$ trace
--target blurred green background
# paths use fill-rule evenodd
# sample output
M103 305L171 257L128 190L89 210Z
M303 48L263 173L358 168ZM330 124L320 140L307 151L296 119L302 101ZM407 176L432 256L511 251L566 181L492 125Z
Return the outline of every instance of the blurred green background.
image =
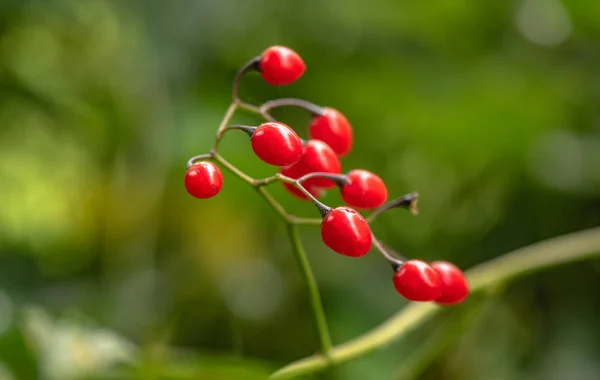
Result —
M600 2L587 0L436 1L296 1L256 0L184 1L0 0L0 379L160 378L197 379L260 379L286 363L313 353L317 346L306 291L293 260L283 226L263 200L236 178L224 172L224 189L212 200L200 201L189 196L182 185L187 158L208 151L217 126L230 101L231 81L239 66L272 44L287 45L301 54L309 68L300 81L282 88L269 87L255 74L244 79L240 95L255 104L277 97L298 97L342 110L355 128L356 148L343 162L344 170L358 167L374 171L385 180L392 196L418 190L421 196L419 217L401 211L384 214L373 227L384 241L410 257L452 260L464 269L515 248L555 236L600 224ZM444 316L401 341L338 368L325 377L336 379L600 379L600 264L587 262L536 274L483 303L471 299L461 310L479 309L477 318ZM388 265L374 252L359 261L345 258L325 249L316 227L303 227L301 232L322 293L334 341L340 343L374 327L407 304L394 292ZM254 157L243 134L231 134L223 144L222 154L254 177L272 175L272 169ZM452 322L448 343L412 367L405 363L439 323ZM291 212L317 217L314 207L289 197L276 185L272 191ZM282 109L275 115L304 135L309 116L296 109ZM242 112L233 121L255 125L260 120ZM330 191L325 203L340 204L340 196Z

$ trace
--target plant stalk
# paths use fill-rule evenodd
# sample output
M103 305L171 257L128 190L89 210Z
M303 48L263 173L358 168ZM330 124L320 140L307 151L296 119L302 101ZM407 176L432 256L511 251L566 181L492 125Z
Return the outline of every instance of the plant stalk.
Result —
M316 281L302 245L299 235L297 225L292 223L286 223L288 234L294 255L300 270L302 276L307 285L311 306L315 320L315 324L320 345L321 356L326 364L332 347L332 343L326 318L321 299L320 293Z

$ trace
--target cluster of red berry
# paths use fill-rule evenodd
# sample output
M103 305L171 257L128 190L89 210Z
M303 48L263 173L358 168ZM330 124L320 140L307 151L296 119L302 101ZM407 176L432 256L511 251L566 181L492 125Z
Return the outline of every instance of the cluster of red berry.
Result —
M258 126L220 125L215 144L210 153L190 159L185 177L185 187L192 196L199 198L209 198L216 195L222 187L222 175L218 167L211 162L195 160L219 158L221 163L226 163L215 150L224 133L230 130L240 130L249 134L252 149L258 158L268 164L279 167L279 173L272 177L249 181L256 188L277 181L281 182L289 193L303 200L312 201L322 214L321 235L324 244L339 254L351 257L363 257L374 245L394 268L393 283L398 293L410 301L434 301L439 304L450 305L462 302L468 295L468 283L460 269L448 262L440 261L429 264L420 260L408 260L386 247L376 239L369 226L369 222L384 211L398 207L408 208L415 212L417 195L412 193L386 203L388 195L386 185L380 177L366 170L354 169L343 175L339 158L351 151L353 143L352 127L342 113L332 108L320 107L307 101L296 99L279 99L268 102L259 107L242 102L237 96L237 88L240 77L249 71L259 71L266 82L273 85L286 85L298 79L307 68L300 56L288 47L274 46L264 51L262 55L253 59L240 70L234 82L234 105L257 112L269 121ZM309 111L313 117L308 129L309 141L303 141L292 128L273 119L268 111L281 106L297 106ZM349 206L330 208L318 200L326 190L337 186L340 190L342 199ZM375 210L365 219L357 210Z

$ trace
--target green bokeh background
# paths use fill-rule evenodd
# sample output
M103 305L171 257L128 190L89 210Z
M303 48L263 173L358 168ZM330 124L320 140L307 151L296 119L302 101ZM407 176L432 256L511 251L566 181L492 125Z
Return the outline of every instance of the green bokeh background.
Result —
M217 126L230 101L231 81L240 65L274 43L289 46L301 54L309 68L299 82L280 88L269 87L255 74L243 79L241 97L255 104L278 97L297 97L340 109L354 126L356 143L353 152L342 160L344 169L363 168L380 174L392 196L418 190L421 210L418 218L401 211L384 214L373 227L380 238L409 257L452 260L464 269L513 249L551 237L600 224L600 2L587 0L437 1L292 1L260 0L184 1L0 0L0 379L158 378L201 379L261 379L283 364L313 353L317 346L305 287L294 263L282 223L257 194L227 172L220 195L204 202L188 196L182 184L187 158L209 150ZM477 318L454 319L448 343L409 372L405 361L449 315L425 326L410 337L333 370L326 378L355 380L370 379L600 379L600 287L598 262L586 262L537 274L512 285L500 296L489 296ZM334 341L340 343L373 328L406 304L393 290L389 266L374 252L357 261L334 254L321 243L317 227L303 227L301 232L322 293ZM274 171L254 157L244 136L233 134L224 140L222 154L257 179ZM273 193L292 213L317 217L315 209L273 186ZM304 136L309 115L289 107L274 113ZM233 121L255 125L260 120L241 111ZM324 198L327 204L340 204L340 197L332 191ZM477 299L464 304L469 311Z

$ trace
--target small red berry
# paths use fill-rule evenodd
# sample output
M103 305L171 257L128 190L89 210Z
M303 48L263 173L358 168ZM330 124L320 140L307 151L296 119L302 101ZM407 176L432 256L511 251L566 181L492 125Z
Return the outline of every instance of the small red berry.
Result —
M281 173L282 174L293 179L296 179L307 173L305 173L299 170L301 168L297 165L293 165L288 167L282 168ZM310 199L296 187L293 185L288 183L282 182L282 184L286 190L291 194L302 200L308 201ZM304 183L303 185L315 198L319 198L323 194L324 190L313 185Z
M286 47L280 46L272 46L264 51L260 59L259 66L263 79L268 83L272 85L287 85L297 80L305 72L306 68L305 64L300 56L294 51Z
M381 206L387 199L387 189L381 178L374 174L365 170L357 169L350 171L347 175L348 184L344 184L341 189L341 195L344 201L350 206L361 209L371 209Z
M286 176L295 179L307 174L317 172L340 174L341 170L341 165L338 158L330 147L320 140L310 140L303 146L303 154L300 160L295 164L282 169L281 173ZM331 188L336 186L334 182L328 179L322 178L312 178L303 182L303 186L312 194L317 197L322 194L324 189ZM305 195L292 185L284 183L283 185L287 191L301 199L308 200Z
M395 288L400 295L411 301L420 301L418 302L432 301L439 297L441 293L441 287L440 280L435 270L425 262L420 260L409 260L401 265L394 275L393 280Z
M252 149L261 160L271 165L280 166L288 166L294 164L299 161L302 156L303 151L302 142L296 133L288 126L279 122L268 122L260 125L254 131L251 138Z
M309 198L297 188L293 185L288 183L283 183L284 188L291 194L302 200L307 200L308 202ZM317 199L322 196L322 195L324 191L323 189L312 186L313 187L305 187L309 192L312 195Z
M218 194L222 187L222 174L219 168L211 162L203 161L194 164L187 169L184 181L185 187L189 194L197 198L203 199L210 198Z
M321 172L335 174L341 174L341 165L334 151L325 143L319 140L309 140L305 145L303 151L303 155L301 159L297 164L297 169L302 175L317 172ZM332 180L321 178L312 178L304 182L305 187L310 187L314 186L326 189L335 187L337 185Z
M443 261L436 261L431 264L431 267L436 271L441 283L441 295L434 301L439 304L448 306L458 304L464 301L468 295L469 289L466 279L462 271L457 267L451 263Z
M334 251L340 254L351 257L359 257L365 255L370 249L372 240L370 228L365 220L360 213L349 207L337 207L329 211L324 218L321 227L321 236L324 243Z
M309 133L311 138L320 140L325 142L335 151L338 156L342 156L346 154L351 150L353 143L353 130L345 116L335 109L325 107L322 115L315 116L309 126Z

